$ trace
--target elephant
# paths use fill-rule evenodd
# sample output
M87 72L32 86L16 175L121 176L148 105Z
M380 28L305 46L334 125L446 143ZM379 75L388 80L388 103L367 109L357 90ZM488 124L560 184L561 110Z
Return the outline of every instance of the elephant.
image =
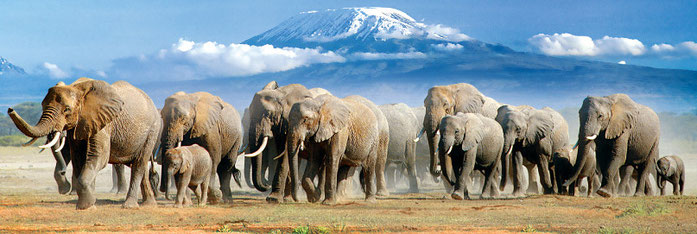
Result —
M107 163L116 164L127 164L132 168L128 192L123 207L128 208L138 207L138 191L142 192L143 201L142 205L153 206L157 204L148 177L148 163L152 158L161 124L157 111L151 99L141 90L124 81L118 81L112 84L83 77L68 85L62 82L50 88L42 103L42 116L36 125L27 124L12 108L8 109L8 114L18 129L29 137L36 138L55 133L53 138L47 146L55 145L59 140L61 132L66 131L68 145L70 149L75 183L78 196L77 209L86 209L94 207L96 200L94 195L95 179L98 171L104 168Z
M409 106L403 103L396 104L387 104L378 106L380 110L384 115L388 123L389 129L389 142L387 154L387 164L396 164L400 168L405 167L407 172L406 176L409 181L409 193L418 193L418 181L416 173L416 147L418 142L414 142L414 136L418 134L420 124ZM394 172L387 174L388 178L394 177ZM392 179L392 186L394 186L394 179Z
M580 186L582 178L587 178L588 187L586 196L591 197L600 185L600 179L596 169L596 161L594 155L589 155L584 165L578 165L582 168L580 173L575 182L571 183L570 186L564 186L561 184L573 175L577 160L578 148L574 147L573 149L564 148L556 151L553 155L552 161L554 165L555 171L557 191L560 194L566 194L571 196L575 196L576 188ZM594 149L592 151L586 153L594 153Z
M495 198L499 196L498 181L501 159L504 143L504 135L501 126L494 120L478 113L459 113L455 115L446 115L440 122L439 129L442 134L439 143L438 151L441 167L445 170L444 177L446 181L454 186L454 190L450 197L457 200L470 199L468 185L472 171L477 170L482 171L486 179L482 187L482 198ZM456 179L449 176L455 175Z
M519 197L524 195L522 183L524 179L520 170L524 164L524 160L528 161L536 166L545 195L554 193L555 177L555 173L552 161L553 153L564 149L568 149L568 124L561 114L548 107L538 110L528 106L517 106L503 105L498 110L496 120L502 127L504 134L504 150L501 183L503 189L508 178L509 168L512 174L514 190L512 196ZM528 175L532 178L532 172Z
M285 162L290 164L291 185L295 191L298 187L298 154L300 150L314 151L310 156L303 177L302 183L309 200L312 201L318 198L313 179L323 163L325 172L324 191L325 196L322 203L330 205L336 203L337 181L344 181L350 179L351 169L361 165L363 187L366 194L365 201L376 202L376 193L373 187L375 183L381 145L387 146L389 142L389 128L386 135L380 130L377 112L363 103L368 100L357 96L350 96L342 99L329 95L322 95L315 98L310 98L294 104L289 112L288 133L286 143L287 154L283 157Z
M211 157L206 149L196 144L188 146L184 146L168 149L165 153L165 159L168 163L166 167L163 167L163 175L165 170L170 175L174 175L175 181L177 188L177 194L175 206L181 209L184 199L187 194L187 187L195 192L197 197L199 206L206 206L207 195L213 163Z
M248 157L254 157L251 161L252 183L258 191L265 192L271 189L271 193L266 198L267 202L274 203L283 202L283 198L297 200L297 195L292 193L291 189L285 189L291 185L288 176L289 166L284 159L279 165L273 158L284 155L288 129L288 116L292 105L320 94L329 92L320 88L309 90L301 84L293 84L279 87L277 82L271 81L255 94L248 108L249 112L248 149L249 153L244 155ZM265 176L267 168L274 168L269 171L269 177L273 178L271 187L268 185Z
M616 181L620 167L628 165L634 166L639 176L638 182L634 195L637 196L653 194L650 181L650 173L655 171L656 163L659 153L660 123L659 119L655 112L648 107L635 102L625 94L614 94L609 96L599 97L588 96L584 101L579 113L580 124L579 135L579 153L590 149L594 143L598 169L601 173L602 185L596 193L604 197L612 197L617 195L617 186ZM571 183L581 171L581 167L577 167L572 178L564 183L565 186ZM585 153L580 153L580 165L585 164L584 160L588 160Z
M208 194L210 202L214 204L223 201L232 202L232 194L230 186L231 177L235 172L234 178L239 185L239 173L234 166L240 153L243 135L240 116L235 108L218 97L206 92L198 92L189 94L182 92L177 92L166 99L165 104L161 111L164 124L161 139L161 152L166 152L180 144L184 146L197 144L207 150L211 158L212 164ZM160 190L165 193L169 184L170 175L163 169ZM168 161L163 157L163 167L168 167ZM220 182L220 188L216 184L216 172Z
M665 187L666 181L672 182L673 190L673 195L683 195L684 186L685 178L685 167L683 161L679 156L671 155L660 158L657 163L658 186L661 191L661 195L665 195Z
M430 159L430 172L435 177L439 177L441 172L437 168L438 163L437 146L440 136L438 132L440 120L446 115L454 115L459 112L466 113L480 113L485 116L491 118L495 118L500 104L493 99L485 96L472 85L464 83L459 83L445 86L435 86L429 89L427 97L424 99L425 113L423 123L423 127L419 135L426 133L429 146Z

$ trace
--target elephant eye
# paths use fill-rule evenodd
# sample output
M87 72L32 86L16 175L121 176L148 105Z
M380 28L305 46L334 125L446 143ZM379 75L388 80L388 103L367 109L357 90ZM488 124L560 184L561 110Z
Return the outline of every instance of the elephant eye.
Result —
M68 113L72 110L71 109L70 107L65 107L64 112Z
M604 116L601 114L600 114L598 115L598 119L600 119Z

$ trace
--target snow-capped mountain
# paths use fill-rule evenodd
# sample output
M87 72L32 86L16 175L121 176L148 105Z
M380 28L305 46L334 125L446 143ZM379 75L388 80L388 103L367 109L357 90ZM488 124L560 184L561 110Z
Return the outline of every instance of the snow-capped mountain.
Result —
M364 7L362 8L348 8L303 12L281 23L268 31L253 37L243 42L244 44L257 45L270 44L279 47L322 48L340 53L361 52L383 52L387 53L419 51L426 52L446 46L466 47L470 50L497 50L508 51L509 49L480 42L460 32L456 29L438 24L432 25L418 22L405 13L397 9L376 7Z
M9 61L2 57L0 57L0 75L8 74L12 73L17 74L26 74L26 73L24 69L9 62Z

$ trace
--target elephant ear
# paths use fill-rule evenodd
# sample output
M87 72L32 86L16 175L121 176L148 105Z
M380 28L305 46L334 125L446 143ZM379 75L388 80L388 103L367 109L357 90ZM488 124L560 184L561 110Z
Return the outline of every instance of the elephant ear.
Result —
M317 132L314 137L316 142L322 142L327 140L344 128L348 125L348 121L351 110L339 99L335 97L325 97L319 111L319 126Z
M117 93L116 89L106 82L97 80L90 80L82 78L72 84L76 88L83 92L77 124L74 133L74 138L78 140L84 140L89 138L94 135L110 123L121 113L124 103L120 96Z
M626 130L632 127L637 109L637 108L633 102L628 96L622 94L620 95L614 96L614 103L611 107L611 115L608 126L605 133L605 139L613 139L618 137Z
M225 104L219 97L208 94L198 99L196 103L195 110L196 115L194 121L190 134L192 138L197 138L202 136L211 131L217 131L217 125L219 122L219 118L221 114Z
M191 161L190 159L192 156L190 151L184 148L182 148L178 150L179 155L182 159L182 161L180 169L180 173L182 173L182 174L188 171L191 166Z
M279 86L277 82L276 81L272 81L270 82L263 87L262 90L270 90L277 89Z
M544 111L534 111L531 116L528 117L528 127L525 134L525 145L533 144L538 141L547 136L551 136L554 128L553 116L551 114Z
M501 105L497 110L497 114L495 120L499 123L503 123L506 117L506 115L512 111L513 111L512 107L509 105Z
M455 98L456 104L460 108L456 108L454 114L458 112L469 113L481 113L485 100L484 96L473 86L468 84L464 84L464 86L458 86L455 92L456 100Z
M465 136L463 140L462 149L463 151L467 151L473 149L482 141L484 134L484 124L480 119L475 116L469 116L464 118L465 122ZM462 118L464 117L459 117Z

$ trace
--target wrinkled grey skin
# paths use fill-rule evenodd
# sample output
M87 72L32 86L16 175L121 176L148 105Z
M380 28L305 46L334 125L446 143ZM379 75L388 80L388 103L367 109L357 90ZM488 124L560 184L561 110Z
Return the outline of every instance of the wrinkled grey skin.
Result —
M292 199L297 201L296 188L291 188L292 184L289 177L290 166L283 160L277 161L273 159L285 150L288 128L288 116L292 105L300 101L311 98L322 93L330 93L324 89L318 88L310 90L299 84L293 84L279 87L276 82L272 81L255 94L248 108L249 112L250 124L248 132L248 140L249 144L247 152L256 152L262 144L264 138L268 136L268 143L261 155L254 157L251 161L252 181L255 188L261 192L265 192L271 189L271 193L266 198L267 202L276 203ZM272 168L269 172L269 176L273 179L270 187L265 178L267 168Z
M403 103L396 104L388 104L377 106L384 115L387 120L389 128L389 141L387 157L387 163L386 168L390 164L396 164L398 168L406 167L407 174L405 175L409 182L409 193L418 193L418 182L416 172L416 150L417 142L413 142L421 126L410 107ZM392 184L387 184L394 187L394 172L391 174L387 173L387 180L391 179Z
M198 206L206 206L208 190L212 168L212 162L211 157L206 149L196 144L193 145L177 147L172 149L168 149L165 153L165 159L168 163L166 167L163 167L163 175L165 170L170 175L174 175L175 182L177 189L177 194L175 203L175 207L181 208L187 195L187 187L195 192L198 199Z
M615 94L610 96L600 97L586 97L579 112L580 123L579 136L579 152L586 150L592 141L595 145L598 169L602 175L602 186L597 192L600 196L609 197L616 196L618 187L616 181L620 167L627 165L633 165L640 177L634 195L637 196L653 194L650 181L650 173L656 171L656 163L659 153L660 122L655 112L648 107L638 104L625 94ZM581 170L577 167L573 176L565 185L574 180ZM579 153L580 166L586 158L584 153Z
M378 138L379 139L377 152L377 156L375 170L376 176L377 196L388 196L389 192L387 189L385 178L385 169L387 158L390 135L389 124L386 117L378 107L371 101L361 96L355 95L346 97L346 99L354 100L360 102L369 108L377 118L379 135Z
M522 181L523 181L521 169L525 160L536 165L545 195L554 193L555 177L554 168L552 162L552 154L563 149L568 149L568 126L562 115L548 107L538 110L528 106L515 106L503 105L498 110L496 121L499 122L503 129L505 141L504 145L502 185L501 188L505 187L508 172L510 166L513 179L514 190L512 196L517 197L524 196Z
M119 81L112 84L101 81L84 78L80 78L69 86L62 82L51 88L42 102L43 115L36 125L27 124L13 109L8 109L8 114L21 132L30 137L35 138L58 132L67 131L67 141L70 147L74 176L74 180L78 196L77 209L86 209L94 207L96 200L94 192L96 174L108 164L130 164L132 169L128 194L123 206L127 208L138 207L138 193L142 191L143 205L156 205L155 197L147 174L149 163L157 141L157 133L161 126L159 115L151 99L142 91L123 81Z
M672 184L673 188L673 195L683 195L684 186L685 178L685 167L683 162L681 158L677 156L672 155L660 158L657 163L658 182L658 186L661 191L661 195L665 195L665 186L667 180Z
M600 179L596 169L596 161L594 155L588 156L588 160L585 161L585 165L582 165L582 170L576 180L568 186L563 186L563 182L569 179L573 174L575 165L577 161L578 148L571 149L565 148L555 152L552 159L555 170L557 191L559 194L563 194L573 196L575 195L577 187L580 186L582 178L587 178L588 185L587 196L591 197L600 186ZM594 154L594 150L590 153Z
M417 174L422 183L426 180L431 180L436 183L440 183L439 177L434 177L429 173L430 164L429 147L427 138L426 134L423 134L417 143L415 153L416 157L416 162ZM418 123L422 124L425 116L425 109L424 105L419 107L412 107L411 109L416 118Z
M232 195L230 184L233 173L240 173L234 168L242 143L242 129L240 117L235 108L218 97L206 92L200 92L188 94L181 92L177 92L166 99L162 110L163 128L161 140L161 151L166 152L170 149L175 148L180 141L182 146L198 144L209 152L214 170L211 170L209 194L212 205L221 201L232 202ZM163 169L160 190L167 193L170 175ZM168 167L168 162L166 156L163 161L163 167ZM216 186L216 173L220 180L220 187ZM234 176L239 185L239 175Z
M499 196L498 179L504 140L503 131L500 125L494 120L477 113L459 113L454 116L450 115L446 115L439 124L440 131L442 135L439 144L438 153L440 158L441 166L445 171L444 176L446 182L454 185L454 190L451 197L457 200L470 199L468 185L472 171L477 170L482 171L486 179L482 188L482 198L495 198ZM456 178L448 177L455 174Z
M424 100L424 105L426 110L423 122L423 128L428 140L430 155L430 171L433 176L438 177L441 173L437 168L438 163L437 146L440 137L437 133L441 119L447 115L453 115L459 112L466 113L480 113L489 118L495 118L497 114L497 110L500 104L494 100L485 96L477 90L474 86L464 83L460 83L444 86L435 86L429 89L427 97Z
M320 165L324 163L325 179L324 190L325 196L323 204L335 204L337 200L337 182L350 179L351 168L361 166L366 197L366 201L374 202L376 194L374 188L380 143L384 142L386 147L390 137L386 134L384 139L380 139L381 133L375 112L363 103L362 98L353 96L342 99L328 95L323 95L313 99L307 99L292 106L289 115L289 128L286 148L288 153L283 160L290 164L290 172L293 190L297 189L299 180L298 173L298 154L301 149L301 142L305 147L305 151L311 151L302 182L310 202L319 198L313 179L320 170Z

